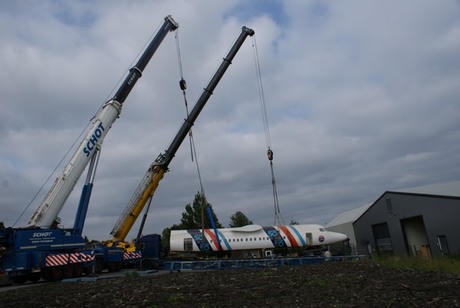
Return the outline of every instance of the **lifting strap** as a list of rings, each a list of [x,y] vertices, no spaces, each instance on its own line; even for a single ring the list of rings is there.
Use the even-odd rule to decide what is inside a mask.
[[[268,122],[268,118],[267,114],[264,94],[259,60],[256,41],[254,36],[252,36],[252,42],[256,72],[258,84],[259,99],[262,113],[263,123],[264,129],[267,148],[267,156],[270,163],[271,172],[272,180],[272,185],[274,205],[274,225],[284,225],[284,221],[281,214],[279,205],[274,172],[273,161],[273,151],[271,148],[271,140]]]
[[[190,129],[189,133],[191,156],[192,161],[195,161],[198,177],[199,178],[200,192],[202,196],[201,213],[202,235],[204,238],[204,218],[205,216],[204,211],[206,206],[207,208],[208,216],[217,239],[217,246],[220,251],[221,249],[219,237],[211,211],[210,207],[207,207],[207,199],[205,194],[198,161],[196,153],[196,149],[193,136],[192,129]],[[180,78],[179,85],[181,90],[183,94],[186,111],[187,119],[189,115],[187,96],[186,91],[187,87],[186,82],[183,76],[183,72],[179,41],[178,35],[178,31],[176,31],[176,47],[179,67],[180,73]]]

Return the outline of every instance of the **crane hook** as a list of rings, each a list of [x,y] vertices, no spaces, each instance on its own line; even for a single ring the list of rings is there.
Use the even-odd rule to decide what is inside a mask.
[[[179,83],[180,85],[180,89],[183,91],[187,89],[186,81],[182,78],[181,79]]]
[[[271,161],[273,160],[273,151],[270,149],[269,148],[267,152],[267,156],[270,162]]]

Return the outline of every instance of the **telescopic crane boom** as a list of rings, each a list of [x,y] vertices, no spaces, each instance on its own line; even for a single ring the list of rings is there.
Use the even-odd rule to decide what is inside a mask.
[[[148,63],[168,32],[176,30],[178,26],[171,16],[167,16],[162,26],[157,33],[136,64],[131,68],[129,73],[113,98],[106,102],[95,117],[92,123],[92,127],[82,140],[78,148],[65,168],[62,173],[55,181],[53,185],[38,208],[29,221],[28,227],[33,227],[50,228],[55,221],[64,204],[84,170],[100,147],[105,136],[121,112],[123,103],[133,88]]]
[[[80,277],[83,273],[100,272],[106,268],[110,270],[117,270],[122,266],[124,252],[119,249],[109,249],[93,245],[89,248],[81,233],[84,224],[97,163],[102,142],[109,129],[120,114],[124,102],[148,63],[168,32],[175,30],[178,26],[171,17],[167,16],[159,30],[141,56],[137,63],[132,67],[113,98],[104,104],[96,115],[89,130],[81,141],[78,148],[61,174],[56,180],[44,199],[30,220],[27,228],[6,228],[0,223],[0,272],[5,271],[11,280],[17,283],[23,283],[29,280],[35,282],[40,279],[51,280],[58,280],[65,278]],[[76,215],[74,228],[56,228],[57,217],[65,202],[84,170],[88,165],[88,173]]]
[[[148,200],[153,197],[155,191],[158,186],[159,182],[163,177],[164,173],[168,171],[168,166],[203,108],[212,94],[217,85],[245,40],[249,36],[253,36],[255,32],[251,29],[246,27],[242,27],[242,31],[212,78],[202,93],[196,104],[186,119],[169,147],[164,153],[160,154],[150,166],[144,177],[132,197],[124,211],[111,232],[112,237],[112,243],[120,241],[124,241],[126,237]]]

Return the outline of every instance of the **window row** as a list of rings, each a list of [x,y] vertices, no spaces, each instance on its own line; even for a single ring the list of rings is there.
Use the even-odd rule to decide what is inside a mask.
[[[257,241],[266,241],[271,239],[268,237],[255,237],[253,238],[233,238],[228,239],[228,242],[240,242]],[[281,237],[285,240],[286,238],[286,236]],[[219,242],[222,243],[222,239],[219,239]],[[213,243],[213,240],[210,240],[210,243]]]

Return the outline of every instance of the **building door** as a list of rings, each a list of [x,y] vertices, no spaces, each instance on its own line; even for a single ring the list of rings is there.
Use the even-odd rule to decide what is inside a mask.
[[[379,253],[384,253],[393,254],[393,247],[388,227],[387,223],[382,223],[380,224],[372,225],[372,228],[375,241],[377,247],[376,248]]]
[[[402,230],[408,255],[421,255],[427,257],[432,254],[431,253],[429,248],[429,244],[424,223],[423,216],[416,216],[400,220]]]

